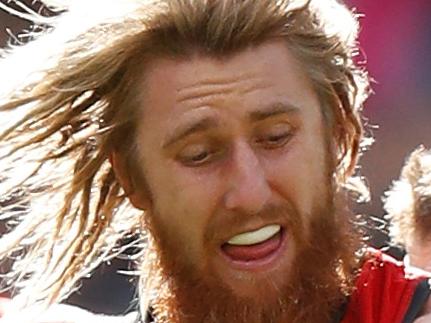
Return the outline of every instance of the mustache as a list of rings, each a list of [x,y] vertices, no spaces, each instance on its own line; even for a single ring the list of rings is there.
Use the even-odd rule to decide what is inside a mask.
[[[298,210],[292,203],[284,202],[285,203],[269,204],[265,206],[258,212],[252,213],[239,210],[237,211],[226,211],[218,213],[214,216],[208,224],[208,229],[205,235],[205,240],[212,241],[220,237],[220,234],[237,230],[244,227],[249,222],[277,223],[290,229],[299,230],[303,226],[302,218]]]

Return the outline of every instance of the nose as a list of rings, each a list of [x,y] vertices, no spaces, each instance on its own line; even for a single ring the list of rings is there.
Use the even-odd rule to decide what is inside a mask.
[[[225,207],[229,210],[241,211],[253,214],[261,211],[268,202],[271,194],[271,189],[266,177],[264,169],[255,152],[248,143],[242,142],[235,145],[232,152],[231,167],[229,186],[225,196]]]

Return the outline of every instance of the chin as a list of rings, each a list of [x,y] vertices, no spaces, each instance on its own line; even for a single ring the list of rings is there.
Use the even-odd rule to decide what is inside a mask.
[[[281,295],[281,291],[285,289],[287,277],[276,277],[264,275],[259,275],[256,278],[256,274],[252,275],[248,274],[238,279],[228,282],[224,281],[225,284],[228,284],[228,288],[232,295],[237,298],[245,301],[266,302],[266,301],[271,302],[277,300]]]
[[[231,296],[239,300],[260,302],[267,302],[271,303],[278,300],[286,290],[286,287],[289,286],[290,276],[290,267],[286,258],[286,263],[282,264],[278,267],[267,271],[248,271],[234,270],[231,268],[224,268],[211,276],[210,286],[217,286],[217,289],[222,289]]]

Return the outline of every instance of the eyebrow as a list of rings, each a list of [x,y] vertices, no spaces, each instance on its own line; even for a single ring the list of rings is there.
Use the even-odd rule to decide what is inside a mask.
[[[166,149],[176,143],[193,134],[207,131],[211,129],[217,128],[220,124],[214,117],[206,117],[194,122],[192,122],[189,124],[179,128],[178,130],[174,130],[173,134],[162,144],[162,148]],[[289,115],[296,114],[300,112],[300,108],[295,106],[291,104],[283,103],[279,102],[268,106],[259,110],[253,111],[249,114],[249,121],[254,122],[262,121],[269,118],[287,114]]]
[[[249,118],[252,122],[260,121],[273,117],[285,114],[293,115],[291,114],[297,114],[300,112],[300,108],[294,105],[280,102],[278,103],[272,104],[268,107],[264,108],[263,109],[251,112]]]

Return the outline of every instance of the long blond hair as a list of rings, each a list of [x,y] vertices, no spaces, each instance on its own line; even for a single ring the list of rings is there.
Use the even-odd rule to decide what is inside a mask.
[[[257,1],[235,0],[96,0],[88,1],[76,0],[67,6],[56,0],[61,12],[51,19],[27,11],[21,15],[40,24],[44,31],[30,36],[36,40],[3,53],[5,58],[0,61],[0,115],[3,124],[0,136],[1,196],[11,196],[23,206],[18,211],[14,202],[0,209],[1,218],[11,223],[12,229],[0,239],[0,258],[15,257],[14,267],[6,276],[8,284],[19,287],[19,295],[28,303],[43,300],[53,303],[64,299],[80,279],[109,257],[121,251],[118,244],[126,235],[140,233],[142,213],[132,209],[124,195],[109,162],[110,153],[116,149],[132,160],[134,148],[135,110],[141,108],[136,100],[134,82],[144,71],[145,62],[161,54],[186,59],[191,52],[197,51],[214,56],[228,55],[272,38],[283,38],[291,51],[303,65],[320,99],[324,117],[337,145],[337,179],[344,184],[354,174],[364,130],[360,118],[361,107],[368,94],[368,78],[366,72],[355,64],[357,24],[355,17],[345,6],[334,0],[261,0]],[[54,1],[46,1],[55,11]]]

